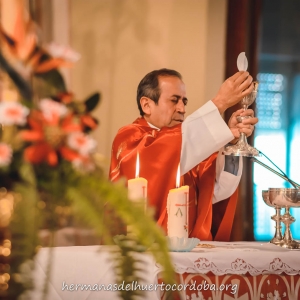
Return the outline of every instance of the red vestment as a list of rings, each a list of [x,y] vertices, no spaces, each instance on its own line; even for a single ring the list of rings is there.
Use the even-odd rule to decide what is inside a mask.
[[[110,172],[110,180],[115,181],[122,177],[129,179],[135,178],[136,155],[138,151],[140,158],[140,177],[148,179],[148,205],[155,208],[155,218],[158,224],[163,227],[166,232],[167,225],[167,214],[166,210],[167,202],[167,198],[169,190],[175,188],[176,175],[180,159],[182,137],[181,128],[181,124],[171,127],[164,127],[159,131],[150,127],[144,118],[138,118],[134,123],[124,127],[119,130],[114,140],[112,148]],[[181,177],[181,184],[189,185],[189,237],[196,237],[202,240],[218,240],[229,241],[235,210],[237,198],[237,191],[229,198],[213,205],[212,202],[216,172],[216,152]]]

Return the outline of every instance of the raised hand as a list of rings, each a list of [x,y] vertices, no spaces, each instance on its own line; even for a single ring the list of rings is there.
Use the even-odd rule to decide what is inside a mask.
[[[249,94],[253,91],[253,85],[252,83],[253,79],[251,75],[246,71],[239,71],[232,76],[227,79],[221,86],[216,96],[211,101],[216,105],[218,109],[221,114],[228,108],[240,102],[242,98]]]
[[[254,116],[254,112],[252,109],[248,109],[245,111],[242,109],[240,109],[233,113],[228,122],[228,126],[235,138],[235,139],[230,142],[231,144],[235,144],[238,140],[242,131],[248,137],[253,133],[255,124],[258,123],[258,118]],[[243,119],[243,120],[240,124],[237,120],[237,116],[248,116],[248,118]]]

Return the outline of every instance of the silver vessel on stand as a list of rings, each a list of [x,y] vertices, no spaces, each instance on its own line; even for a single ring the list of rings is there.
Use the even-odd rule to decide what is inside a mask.
[[[273,238],[270,242],[281,247],[289,249],[300,249],[300,243],[292,239],[292,235],[290,229],[290,225],[296,221],[294,217],[290,213],[290,207],[300,207],[300,189],[288,188],[269,188],[269,190],[263,191],[262,194],[264,202],[268,205],[275,208],[276,214],[270,218],[276,222],[275,230],[275,234]],[[285,231],[282,237],[280,221],[285,224]],[[281,216],[281,210],[283,208],[285,209],[285,213]]]

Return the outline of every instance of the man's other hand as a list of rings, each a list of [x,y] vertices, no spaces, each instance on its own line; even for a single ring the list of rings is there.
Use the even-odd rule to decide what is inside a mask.
[[[241,132],[245,133],[248,138],[253,132],[254,130],[254,125],[258,122],[258,118],[254,116],[254,112],[252,109],[248,109],[244,111],[243,109],[240,109],[235,112],[232,115],[228,122],[228,126],[235,138],[235,139],[230,142],[231,144],[235,144],[237,142]],[[241,123],[240,124],[237,120],[237,116],[239,116],[239,115],[243,117],[244,116],[248,116],[248,118],[243,119]]]
[[[212,102],[216,105],[218,109],[221,114],[228,108],[238,103],[242,98],[246,96],[252,92],[254,87],[252,83],[253,79],[249,73],[245,71],[241,71],[236,73],[232,76],[227,79],[221,86],[215,98],[212,99]]]

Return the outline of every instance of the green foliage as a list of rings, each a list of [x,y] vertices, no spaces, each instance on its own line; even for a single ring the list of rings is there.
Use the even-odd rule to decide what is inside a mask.
[[[118,260],[120,264],[119,278],[127,282],[131,282],[135,276],[135,258],[132,252],[141,252],[148,251],[153,254],[156,261],[162,266],[164,271],[162,275],[166,283],[174,283],[174,273],[168,252],[168,248],[165,237],[161,230],[149,215],[145,215],[142,207],[131,202],[127,197],[127,191],[122,182],[118,184],[113,184],[105,179],[91,175],[87,175],[80,178],[75,186],[69,188],[67,195],[70,198],[76,210],[97,232],[102,234],[107,243],[111,243],[111,237],[109,233],[110,224],[104,224],[99,220],[99,216],[103,217],[103,208],[105,203],[109,203],[114,209],[117,215],[127,224],[129,224],[133,235],[125,237],[115,237],[114,240],[120,248],[120,256]],[[131,296],[137,295],[133,292],[131,293],[122,295],[123,299],[132,299]]]
[[[37,203],[39,198],[35,184],[35,179],[33,171],[30,165],[24,164],[20,166],[20,172],[22,175],[24,180],[14,185],[14,211],[10,226],[10,231],[12,243],[10,262],[10,272],[11,276],[9,294],[8,294],[11,299],[17,299],[17,296],[25,290],[32,289],[34,284],[31,277],[31,273],[34,265],[32,260],[37,250],[38,241],[37,234],[39,226],[39,220],[37,207]]]
[[[55,232],[59,226],[59,222],[55,210],[57,206],[71,206],[75,215],[80,217],[85,223],[94,229],[99,237],[107,244],[115,244],[111,251],[116,265],[116,273],[118,282],[130,283],[134,281],[140,282],[143,277],[143,263],[135,253],[151,252],[155,259],[164,269],[163,279],[167,283],[174,283],[174,275],[165,238],[161,230],[149,215],[145,215],[142,207],[131,202],[127,197],[127,190],[122,182],[114,184],[105,179],[99,170],[89,174],[83,174],[76,172],[68,162],[63,162],[55,168],[44,165],[32,166],[28,164],[23,164],[20,169],[20,174],[23,182],[15,185],[14,190],[22,200],[17,203],[12,224],[13,252],[13,257],[16,263],[15,273],[21,273],[17,269],[32,258],[35,252],[37,241],[36,235],[41,225],[41,220],[50,230],[53,238]],[[129,224],[132,231],[131,235],[111,237],[110,229],[113,224],[103,222],[106,203],[112,207],[117,215],[125,224]],[[136,299],[144,294],[139,291],[120,291],[122,298],[126,300]],[[18,291],[25,287],[19,282],[13,282],[14,290]],[[51,272],[52,257],[51,254],[46,272],[49,277]],[[45,209],[37,210],[37,204],[41,201],[45,202]],[[44,294],[46,296],[49,282],[45,281]],[[27,281],[25,288],[30,288],[30,280]]]
[[[61,74],[58,70],[54,69],[52,70],[44,73],[36,74],[33,78],[33,83],[35,94],[35,95],[39,97],[39,99],[50,97],[67,91],[65,83],[63,78]]]
[[[147,282],[147,278],[144,278],[143,274],[145,273],[144,271],[147,267],[147,263],[143,260],[138,258],[138,252],[145,252],[145,247],[141,246],[138,241],[133,235],[129,236],[120,235],[114,237],[114,240],[119,247],[115,248],[115,251],[112,251],[114,259],[118,267],[116,270],[116,277],[119,284],[124,284],[125,288],[128,283],[130,287],[133,282],[136,282],[140,284],[143,282]],[[138,297],[143,297],[143,291],[136,289],[129,288],[129,290],[121,289],[119,292],[122,299],[126,300],[135,299]]]

